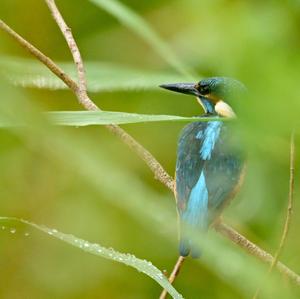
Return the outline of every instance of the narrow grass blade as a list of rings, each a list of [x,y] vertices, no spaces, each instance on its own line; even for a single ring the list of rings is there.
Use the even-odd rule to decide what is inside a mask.
[[[171,72],[167,72],[147,71],[139,69],[135,69],[120,65],[109,63],[90,62],[85,63],[87,73],[88,91],[92,92],[109,91],[147,90],[157,89],[163,83],[184,82],[184,76],[175,74]],[[46,68],[38,62],[34,60],[6,56],[0,59],[0,71],[9,81],[18,86],[46,89],[67,89],[68,87],[58,78],[54,75]],[[72,77],[76,80],[76,71],[73,63],[60,63],[60,66]]]
[[[154,115],[140,114],[120,112],[102,111],[97,112],[89,111],[63,111],[59,112],[48,112],[47,115],[49,117],[50,121],[57,125],[74,126],[102,125],[113,124],[126,124],[135,123],[156,122],[169,121],[183,122],[208,121],[215,120],[219,119],[215,117],[187,117],[168,115]]]
[[[186,117],[170,115],[153,115],[129,113],[122,112],[100,111],[56,111],[54,112],[46,112],[44,115],[49,119],[50,123],[55,125],[66,126],[72,126],[79,127],[84,126],[99,125],[122,124],[147,123],[148,122],[196,122],[202,121],[203,122],[219,120],[221,119],[217,117]],[[13,121],[4,115],[0,115],[0,127],[4,128],[11,127],[29,126],[34,124],[31,119],[25,122],[20,120],[15,120]],[[225,121],[227,119],[222,119]]]
[[[118,262],[134,268],[150,277],[154,280],[160,285],[167,290],[172,297],[176,299],[183,299],[182,295],[178,293],[161,271],[150,262],[149,261],[140,259],[131,254],[121,253],[111,248],[107,248],[95,243],[91,243],[87,241],[70,234],[66,234],[58,231],[56,229],[52,229],[45,226],[36,224],[29,221],[12,217],[0,217],[0,222],[15,222],[25,224],[54,237],[60,240],[91,254],[95,255]]]

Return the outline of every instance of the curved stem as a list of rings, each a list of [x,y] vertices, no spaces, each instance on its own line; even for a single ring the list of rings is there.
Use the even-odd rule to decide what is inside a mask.
[[[287,238],[290,226],[292,213],[293,212],[294,198],[294,180],[295,158],[295,147],[294,136],[294,132],[291,133],[290,148],[290,169],[289,188],[288,203],[285,222],[281,238],[279,246],[275,254],[274,259],[269,270],[270,274],[271,273],[274,267],[275,267],[282,252]]]
[[[271,265],[274,261],[274,257],[270,254],[259,247],[255,244],[250,241],[231,227],[226,224],[222,222],[218,222],[214,227],[216,231],[223,235],[239,246],[245,250],[250,254],[257,257],[257,258],[266,263]],[[292,270],[279,261],[276,265],[277,270],[282,273],[286,275],[289,279],[299,286],[300,286],[300,276],[294,272]]]
[[[58,66],[54,62],[35,47],[18,34],[5,23],[0,19],[0,29],[6,32],[17,41],[20,45],[26,49],[35,57],[47,67],[69,87],[74,93],[84,108],[91,111],[100,110],[100,108],[89,98],[87,94],[83,94],[80,90],[79,85],[70,77]],[[151,170],[155,174],[155,178],[159,180],[171,190],[173,191],[173,180],[171,176],[167,173],[159,162],[155,159],[151,153],[147,150],[130,135],[123,129],[116,125],[107,125],[106,128],[116,135],[146,163]]]
[[[84,66],[79,49],[75,40],[72,34],[71,28],[68,27],[56,5],[55,0],[45,0],[45,1],[49,8],[55,21],[60,29],[66,41],[71,53],[76,67],[78,78],[78,89],[77,91],[79,100],[83,105],[88,107],[88,110],[100,110],[89,98],[87,94],[87,86]]]
[[[185,257],[181,256],[179,256],[177,261],[175,265],[171,274],[168,279],[172,285],[178,275],[180,270],[182,266],[184,261],[185,261]],[[165,299],[167,296],[167,291],[164,289],[161,294],[159,298],[160,299]]]
[[[285,222],[281,238],[279,245],[269,269],[268,274],[269,276],[273,270],[278,263],[279,257],[281,254],[285,245],[289,230],[291,221],[292,211],[293,213],[294,197],[294,180],[295,158],[295,147],[294,136],[294,132],[293,130],[291,134],[290,145],[290,167],[289,188],[288,203]],[[259,286],[253,298],[253,299],[257,299],[259,295],[262,286],[263,285]]]
[[[24,48],[28,51],[47,67],[48,69],[58,77],[75,93],[78,87],[76,82],[72,79],[58,66],[48,57],[30,43],[22,37],[11,28],[4,22],[0,18],[0,29],[1,29],[7,33],[12,37]]]

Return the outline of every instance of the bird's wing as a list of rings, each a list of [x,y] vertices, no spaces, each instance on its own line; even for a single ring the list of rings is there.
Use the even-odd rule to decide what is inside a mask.
[[[205,231],[234,189],[239,180],[243,165],[243,160],[239,149],[236,148],[235,143],[227,129],[227,126],[221,121],[212,121],[210,122],[199,122],[190,124],[185,127],[179,140],[176,170],[176,190],[177,206],[181,222],[181,233],[180,252],[183,256],[188,255],[190,250],[195,257],[198,253],[196,247],[194,247],[185,232],[186,225],[203,230]]]
[[[190,239],[185,231],[187,225],[195,227],[204,226],[207,221],[206,219],[207,215],[207,204],[208,196],[207,196],[205,180],[202,173],[205,160],[200,158],[200,150],[203,145],[203,139],[202,137],[207,127],[207,123],[201,122],[188,124],[183,130],[180,137],[178,147],[176,169],[176,191],[177,207],[180,218],[180,246],[179,250],[181,256],[187,256],[191,251],[194,248],[193,252],[198,253],[196,247],[192,245]],[[197,188],[193,188],[197,185]]]
[[[176,169],[176,184],[177,204],[179,212],[182,218],[192,225],[204,228],[208,226],[212,214],[222,206],[225,199],[227,199],[239,181],[243,165],[243,156],[239,148],[228,131],[227,125],[220,121],[190,123],[183,131],[179,141],[178,154]]]
[[[176,171],[176,195],[178,203],[179,212],[183,211],[185,210],[186,202],[189,197],[190,193],[192,189],[195,185],[203,168],[204,161],[198,157],[200,157],[199,153],[203,142],[204,141],[200,139],[196,139],[196,135],[204,132],[206,123],[191,123],[185,127],[182,131],[179,141],[178,146],[177,156]]]
[[[210,218],[212,218],[223,208],[225,203],[234,195],[234,191],[239,184],[243,171],[245,159],[245,155],[237,136],[227,123],[222,127],[222,131],[220,132],[218,140],[215,145],[210,161],[206,163],[204,171],[206,176],[206,182],[208,190]]]

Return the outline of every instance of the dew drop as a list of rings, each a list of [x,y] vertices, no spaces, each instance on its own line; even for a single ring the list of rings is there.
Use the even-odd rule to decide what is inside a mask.
[[[29,232],[25,232],[24,235],[26,237],[27,237],[31,234]]]
[[[7,228],[4,226],[2,226],[1,229],[4,230]]]
[[[164,279],[165,277],[162,272],[159,272],[158,275],[159,279]]]
[[[11,228],[10,231],[13,235],[16,231],[16,229],[15,228]]]

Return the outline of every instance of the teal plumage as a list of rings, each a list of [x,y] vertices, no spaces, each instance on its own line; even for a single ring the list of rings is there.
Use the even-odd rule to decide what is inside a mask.
[[[221,121],[215,121],[211,122],[197,122],[187,125],[183,130],[179,140],[177,157],[176,172],[176,190],[177,206],[181,222],[180,255],[185,256],[191,252],[192,256],[198,256],[197,248],[193,248],[191,241],[185,235],[185,229],[189,227],[195,228],[205,232],[214,219],[221,211],[224,205],[239,182],[243,167],[244,161],[244,156],[239,147],[230,142],[232,132],[227,124]]]
[[[218,217],[225,205],[232,196],[240,181],[242,175],[244,163],[244,155],[240,145],[236,138],[234,131],[229,123],[223,121],[223,119],[216,110],[216,104],[222,100],[230,98],[244,90],[243,85],[234,79],[214,77],[200,81],[198,84],[173,84],[163,85],[162,87],[175,91],[196,95],[207,113],[203,116],[214,116],[219,118],[219,120],[204,122],[196,122],[189,124],[182,130],[178,144],[176,168],[176,191],[177,207],[180,220],[180,243],[179,250],[181,256],[186,256],[190,254],[194,257],[199,256],[199,251],[190,238],[187,231],[190,227],[197,230],[206,231],[211,223]]]

